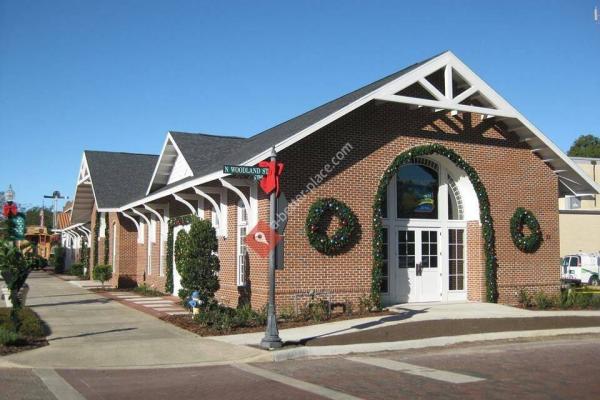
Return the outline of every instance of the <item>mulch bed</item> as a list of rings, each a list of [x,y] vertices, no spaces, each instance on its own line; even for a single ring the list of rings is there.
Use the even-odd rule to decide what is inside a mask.
[[[166,315],[160,317],[160,319],[201,336],[217,336],[248,333],[264,332],[266,326],[242,327],[233,328],[230,332],[220,332],[210,327],[202,326],[193,320],[190,315]],[[330,319],[317,322],[312,320],[306,321],[278,321],[278,327],[280,330],[338,321],[370,317],[384,316],[394,314],[389,311],[377,311],[359,315],[358,314],[348,315],[342,313],[334,314]]]
[[[600,317],[590,317],[565,317],[502,318],[474,319],[450,319],[401,323],[396,325],[366,330],[364,331],[324,337],[320,337],[304,341],[300,344],[311,346],[347,345],[352,344],[386,342],[421,339],[436,337],[496,332],[537,330],[588,327],[600,326]]]
[[[30,350],[45,346],[49,344],[45,338],[43,339],[36,338],[34,339],[27,340],[21,344],[8,346],[0,345],[0,356],[3,356],[18,353],[24,351]]]

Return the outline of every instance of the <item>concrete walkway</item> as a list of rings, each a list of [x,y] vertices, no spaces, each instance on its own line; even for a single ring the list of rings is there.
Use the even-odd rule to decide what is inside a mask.
[[[499,304],[485,303],[465,303],[435,303],[405,304],[394,306],[389,309],[396,314],[385,316],[371,317],[333,322],[296,328],[281,330],[280,335],[282,340],[296,342],[316,337],[322,337],[356,332],[404,323],[445,319],[510,318],[528,318],[558,316],[600,316],[600,310],[560,311],[532,311]],[[265,335],[261,333],[253,333],[213,337],[215,340],[237,345],[250,345],[255,344]]]
[[[0,358],[0,367],[65,368],[120,368],[167,367],[264,360],[268,354],[260,350],[200,337],[146,314],[127,307],[113,300],[100,296],[43,272],[33,272],[28,279],[30,290],[27,303],[49,326],[51,333],[48,338],[50,346],[6,356]]]

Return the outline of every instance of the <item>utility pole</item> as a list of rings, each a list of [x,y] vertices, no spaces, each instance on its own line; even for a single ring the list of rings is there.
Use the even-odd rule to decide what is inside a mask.
[[[59,191],[54,191],[52,195],[44,195],[44,199],[45,198],[53,199],[53,221],[52,230],[56,229],[57,225],[57,204],[59,199],[64,199],[65,197],[64,195],[63,197]]]

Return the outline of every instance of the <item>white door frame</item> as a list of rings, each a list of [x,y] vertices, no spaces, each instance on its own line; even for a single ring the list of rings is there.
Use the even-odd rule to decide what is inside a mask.
[[[468,261],[466,255],[467,221],[463,219],[459,220],[448,220],[449,171],[443,164],[433,160],[437,165],[439,181],[438,194],[438,219],[404,219],[396,218],[397,211],[396,206],[396,178],[391,179],[388,186],[387,195],[387,217],[382,219],[382,226],[387,229],[388,235],[387,241],[388,245],[388,293],[382,293],[382,300],[387,304],[397,303],[400,298],[399,290],[401,285],[398,281],[399,277],[398,258],[397,250],[398,246],[398,230],[415,230],[415,247],[421,242],[416,236],[423,230],[438,230],[438,255],[439,285],[441,292],[439,300],[443,302],[454,301],[467,301],[467,267]],[[464,269],[464,276],[463,291],[449,291],[449,256],[448,239],[449,229],[463,229]],[[415,257],[420,253],[422,249],[415,249]],[[421,164],[417,162],[413,164]]]

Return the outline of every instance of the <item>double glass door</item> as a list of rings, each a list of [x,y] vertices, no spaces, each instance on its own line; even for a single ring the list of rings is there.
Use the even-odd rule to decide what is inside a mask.
[[[442,286],[441,273],[442,269],[440,239],[440,229],[432,228],[403,228],[396,230],[395,267],[395,302],[421,302],[440,301],[442,297]]]

